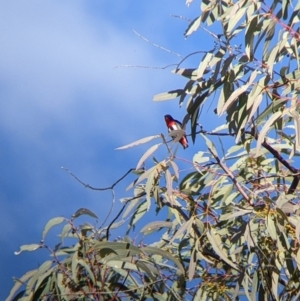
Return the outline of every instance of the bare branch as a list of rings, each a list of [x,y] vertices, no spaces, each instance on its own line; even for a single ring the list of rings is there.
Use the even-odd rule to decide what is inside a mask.
[[[180,15],[176,15],[172,14],[169,16],[176,18],[178,18],[184,20],[188,22],[191,22],[192,20],[188,18],[184,17]]]
[[[102,191],[111,190],[112,192],[112,204],[110,208],[109,212],[106,217],[101,226],[102,227],[108,219],[112,211],[115,201],[114,187],[121,181],[133,170],[135,170],[135,168],[133,168],[129,169],[126,173],[110,186],[105,188],[97,188],[85,183],[82,181],[68,169],[64,167],[60,167],[69,173],[72,177],[86,188],[97,191]],[[109,230],[112,225],[117,219],[123,211],[125,208],[128,202],[132,200],[137,198],[138,197],[133,197],[126,202],[123,207],[119,213],[113,220],[109,225],[107,229],[107,233],[106,235],[108,241],[109,234]]]
[[[183,57],[181,55],[166,48],[154,43],[150,41],[146,38],[144,37],[136,31],[133,29],[131,30],[139,37],[145,41],[149,43],[155,47],[156,47],[162,50],[177,56],[179,57]]]
[[[111,190],[121,181],[132,171],[136,169],[134,168],[132,168],[128,170],[125,174],[110,186],[105,188],[98,188],[91,186],[90,185],[85,183],[82,181],[68,169],[64,167],[61,167],[62,169],[66,171],[76,180],[86,188],[88,188],[92,190],[100,191]]]
[[[113,67],[116,68],[123,67],[138,68],[153,69],[166,69],[173,66],[177,66],[177,64],[170,64],[168,65],[167,65],[163,67],[150,66],[136,65],[120,65]]]

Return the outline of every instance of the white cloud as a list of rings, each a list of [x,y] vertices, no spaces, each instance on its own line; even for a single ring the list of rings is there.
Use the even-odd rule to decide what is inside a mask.
[[[6,145],[1,145],[11,151],[11,157],[3,157],[2,171],[8,186],[3,190],[0,201],[2,210],[1,218],[10,230],[0,237],[4,241],[7,233],[12,237],[20,237],[20,233],[26,234],[27,229],[39,231],[48,218],[67,212],[71,214],[75,209],[83,206],[101,209],[101,214],[108,212],[111,199],[109,193],[104,196],[87,192],[59,169],[62,164],[69,168],[84,181],[92,185],[101,187],[111,185],[132,163],[136,165],[136,160],[127,155],[132,151],[116,152],[113,148],[129,143],[142,137],[166,131],[163,120],[164,110],[177,104],[152,104],[152,95],[168,89],[177,88],[180,78],[163,71],[135,68],[112,68],[123,64],[161,66],[177,61],[176,57],[163,52],[144,42],[131,31],[136,19],[144,23],[134,28],[150,39],[152,32],[153,42],[164,42],[163,34],[158,29],[167,22],[157,16],[163,12],[154,7],[150,12],[149,4],[145,4],[143,19],[139,11],[141,3],[128,5],[129,1],[112,2],[99,0],[97,4],[106,10],[92,11],[87,1],[68,1],[54,0],[36,1],[12,0],[0,2],[0,11],[0,137],[5,136]],[[12,272],[13,268],[6,266],[5,275]],[[131,18],[123,14],[132,12]],[[107,5],[112,5],[111,11],[107,10]],[[123,197],[123,191],[116,196]],[[132,11],[136,4],[138,10]]]
[[[0,15],[0,28],[6,28],[1,38],[0,61],[2,67],[0,76],[7,89],[2,90],[1,119],[1,124],[16,135],[28,138],[32,135],[38,137],[44,127],[50,127],[56,121],[67,124],[74,122],[77,106],[85,102],[86,107],[93,107],[95,111],[93,116],[86,116],[86,123],[97,127],[104,126],[106,131],[115,131],[119,126],[113,116],[129,114],[139,122],[144,117],[150,118],[157,109],[150,101],[155,87],[162,83],[157,80],[157,74],[162,77],[166,76],[166,72],[156,72],[150,69],[112,68],[122,64],[140,62],[150,66],[158,64],[153,57],[151,52],[153,48],[136,37],[131,31],[123,32],[104,18],[100,18],[97,22],[87,14],[85,9],[75,1],[71,5],[66,2],[45,1],[42,6],[39,2],[9,1],[3,5]],[[128,119],[126,124],[131,126]]]

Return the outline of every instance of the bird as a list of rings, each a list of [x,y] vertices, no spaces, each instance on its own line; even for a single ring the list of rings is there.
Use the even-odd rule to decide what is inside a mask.
[[[182,123],[177,120],[175,120],[170,114],[164,116],[165,121],[169,132],[179,130],[183,130],[183,128]],[[188,141],[185,134],[182,134],[184,135],[180,138],[179,142],[183,147],[185,150],[188,146]],[[173,139],[176,138],[176,135],[172,137]]]

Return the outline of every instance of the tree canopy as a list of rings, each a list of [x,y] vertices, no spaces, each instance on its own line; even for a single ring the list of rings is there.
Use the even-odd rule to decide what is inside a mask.
[[[154,96],[154,101],[177,99],[180,106],[186,105],[186,115],[182,122],[187,135],[197,146],[192,160],[177,156],[179,141],[184,135],[184,130],[170,132],[168,136],[161,134],[144,138],[119,148],[121,151],[151,141],[151,146],[137,161],[137,165],[106,190],[111,190],[131,172],[137,177],[130,185],[132,196],[121,199],[123,206],[118,215],[98,228],[88,223],[78,224],[77,217],[87,215],[97,219],[96,213],[82,207],[69,218],[55,217],[46,224],[40,243],[21,246],[20,252],[46,248],[52,256],[37,269],[28,272],[16,281],[7,300],[122,300],[128,298],[134,300],[298,300],[300,296],[300,250],[299,246],[300,224],[298,194],[300,175],[297,158],[300,148],[300,123],[298,94],[300,90],[299,42],[300,38],[299,21],[300,3],[291,1],[217,0],[203,0],[199,11],[195,9],[196,18],[190,21],[184,33],[186,38],[202,30],[214,44],[213,49],[204,52],[201,46],[181,60],[172,72],[187,79],[185,85]],[[59,243],[51,248],[44,241],[49,229],[63,223]],[[137,241],[131,236],[138,221],[143,225],[140,232],[154,241],[148,244]],[[199,116],[208,111],[213,114],[216,127],[212,130],[205,124],[200,124]],[[143,224],[146,215],[166,211],[166,219]],[[125,234],[111,241],[111,234],[129,218]],[[186,60],[191,57],[197,58],[199,65],[186,67]],[[156,158],[156,150],[164,148],[166,155],[161,161]],[[193,0],[187,0],[189,6]]]

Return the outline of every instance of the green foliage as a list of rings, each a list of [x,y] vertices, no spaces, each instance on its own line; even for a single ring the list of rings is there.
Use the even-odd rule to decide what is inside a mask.
[[[42,240],[40,244],[22,246],[19,254],[23,251],[32,251],[38,248],[46,248],[50,253],[53,259],[43,263],[38,269],[31,271],[18,279],[7,300],[19,300],[12,297],[22,284],[26,282],[26,286],[23,292],[24,296],[20,300],[109,300],[113,298],[119,299],[128,296],[135,299],[140,297],[154,299],[156,294],[161,295],[169,291],[175,282],[184,282],[184,268],[181,262],[173,256],[173,252],[149,246],[134,246],[132,242],[125,240],[114,242],[106,241],[103,228],[96,229],[88,223],[77,227],[74,219],[83,214],[96,215],[87,209],[82,208],[74,214],[70,220],[59,218],[55,218],[49,221],[43,230],[43,238],[48,230],[59,223],[65,223],[60,236],[62,240],[71,239],[76,243],[68,247],[62,247],[60,243],[52,250]],[[168,282],[164,281],[165,274],[170,276]],[[183,291],[174,291],[174,294],[182,295]],[[178,287],[182,290],[182,285],[178,283]],[[167,225],[160,224],[163,228]]]
[[[185,32],[186,38],[200,30],[204,30],[215,43],[215,47],[200,58],[198,67],[184,68],[185,59],[180,62],[172,72],[187,79],[186,86],[154,96],[155,102],[178,98],[180,105],[186,104],[186,116],[185,121],[189,121],[192,140],[198,145],[192,161],[176,157],[177,143],[184,133],[179,131],[176,138],[170,142],[161,134],[139,140],[118,149],[123,149],[158,139],[159,143],[153,144],[137,162],[135,173],[138,178],[128,187],[133,189],[133,196],[122,200],[125,207],[108,227],[97,228],[88,224],[76,227],[73,220],[81,214],[97,217],[86,209],[80,209],[71,219],[55,218],[48,222],[43,233],[43,240],[49,229],[60,223],[65,223],[60,239],[72,239],[76,242],[69,247],[57,246],[52,250],[43,243],[23,246],[20,251],[33,251],[40,247],[50,250],[53,259],[18,279],[7,300],[120,300],[126,297],[139,300],[240,300],[241,296],[249,300],[298,300],[300,296],[300,252],[299,243],[300,227],[298,186],[300,169],[296,168],[300,141],[300,123],[298,95],[300,90],[299,42],[299,1],[292,5],[291,1],[272,1],[269,6],[263,1],[242,0],[238,1],[219,1],[203,0],[199,14],[189,25]],[[144,217],[152,211],[166,211],[167,220],[153,221],[143,226],[140,232],[145,236],[150,235],[156,241],[148,245],[137,245],[128,238],[120,238],[113,242],[109,242],[109,232],[120,224],[114,223],[119,217],[122,224],[129,216],[127,235],[133,231],[138,221],[142,223]],[[215,115],[216,128],[208,131],[205,124],[199,125],[198,120],[203,108]],[[158,162],[154,157],[149,169],[141,168],[157,150],[165,147],[168,155]],[[23,283],[26,284],[22,294],[14,296]],[[217,99],[216,108],[211,108],[212,98]],[[211,28],[222,28],[221,32],[208,30],[214,24]],[[238,37],[242,44],[238,46],[234,44]],[[185,58],[204,52],[196,51]]]

